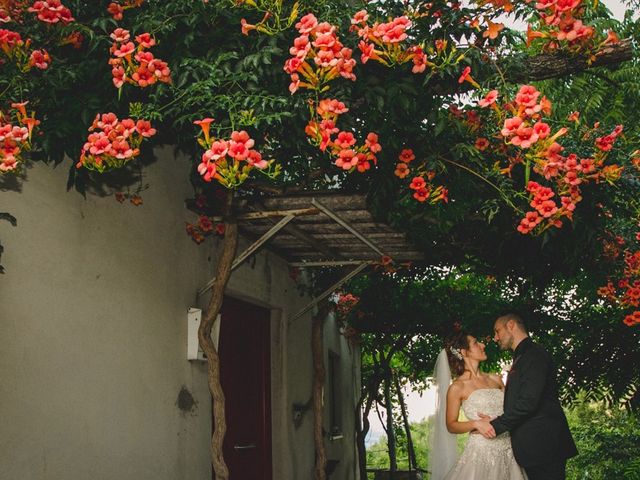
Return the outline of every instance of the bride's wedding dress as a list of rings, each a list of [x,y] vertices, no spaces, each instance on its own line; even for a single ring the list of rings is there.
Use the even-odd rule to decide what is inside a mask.
[[[446,475],[445,480],[527,480],[525,472],[517,463],[513,454],[509,433],[507,432],[493,439],[487,439],[479,434],[470,434],[464,451],[451,471]],[[503,414],[503,403],[504,391],[496,388],[484,388],[473,391],[466,400],[462,401],[462,409],[468,420],[479,420],[479,412],[494,417]]]

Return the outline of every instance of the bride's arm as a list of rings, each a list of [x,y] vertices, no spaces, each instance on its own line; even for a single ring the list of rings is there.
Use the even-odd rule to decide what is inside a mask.
[[[474,421],[458,421],[462,399],[462,390],[459,385],[454,383],[449,388],[447,394],[446,425],[448,431],[453,434],[459,434],[466,433],[477,430],[485,436],[485,431],[492,430],[494,429],[486,422]]]

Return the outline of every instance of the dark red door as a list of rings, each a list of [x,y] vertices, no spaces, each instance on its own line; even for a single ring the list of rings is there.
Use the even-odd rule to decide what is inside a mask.
[[[224,456],[230,471],[230,480],[272,480],[271,443],[270,372],[270,311],[226,296],[221,311],[221,322],[219,338],[219,351],[221,363],[221,380],[226,399],[226,409],[227,431],[223,448]]]

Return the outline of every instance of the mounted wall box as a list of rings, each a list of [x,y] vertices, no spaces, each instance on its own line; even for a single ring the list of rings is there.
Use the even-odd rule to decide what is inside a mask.
[[[201,322],[202,314],[202,309],[192,307],[188,309],[187,318],[188,323],[187,348],[187,360],[206,361],[206,357],[199,345],[198,336],[198,330]],[[218,315],[212,327],[212,337],[215,348],[218,349],[218,342],[221,319],[221,315]]]
[[[197,308],[189,308],[187,316],[188,324],[187,349],[187,360],[198,360],[202,361],[206,360],[204,353],[199,346],[198,337],[198,330],[200,325],[202,314],[202,310]]]

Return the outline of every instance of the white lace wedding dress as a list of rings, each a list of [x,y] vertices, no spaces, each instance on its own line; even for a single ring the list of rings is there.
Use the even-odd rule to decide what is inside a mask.
[[[524,470],[517,463],[513,454],[509,433],[506,432],[493,439],[487,439],[479,434],[470,434],[464,451],[453,468],[446,476],[444,480],[527,480]],[[477,389],[471,393],[467,399],[462,402],[462,409],[468,420],[475,420],[479,419],[478,413],[483,413],[492,417],[498,416],[503,413],[503,404],[504,392],[499,389]]]

